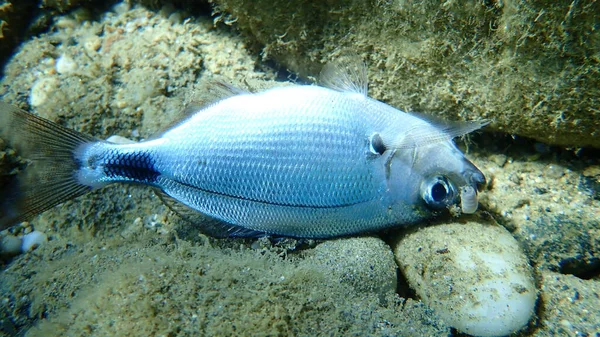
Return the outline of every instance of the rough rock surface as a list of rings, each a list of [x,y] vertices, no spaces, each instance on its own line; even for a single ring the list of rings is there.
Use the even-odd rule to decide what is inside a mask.
[[[587,146],[600,147],[600,111],[597,99],[600,95],[600,31],[596,27],[600,5],[597,1],[557,2],[541,0],[519,1],[368,1],[340,0],[336,1],[276,0],[254,2],[239,0],[213,0],[222,13],[221,20],[234,23],[261,50],[264,58],[273,59],[302,76],[317,76],[323,62],[343,53],[359,54],[369,66],[372,96],[406,111],[418,111],[451,120],[489,119],[491,123],[488,129],[529,137],[548,143],[582,147]]]
[[[545,305],[544,315],[546,318],[542,323],[540,329],[535,332],[532,336],[564,335],[565,336],[598,336],[600,333],[600,322],[593,310],[600,307],[600,282],[591,280],[583,280],[572,275],[563,275],[546,271],[541,273],[541,285],[542,301]]]

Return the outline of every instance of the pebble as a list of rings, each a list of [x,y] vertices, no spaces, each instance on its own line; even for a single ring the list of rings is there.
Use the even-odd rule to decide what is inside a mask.
[[[548,178],[555,180],[560,178],[565,175],[565,173],[564,168],[558,165],[550,164],[552,165],[547,165],[545,169],[545,173]]]
[[[72,74],[77,68],[78,67],[76,62],[70,56],[66,55],[61,55],[57,60],[55,65],[56,69],[56,71],[60,74]]]
[[[22,237],[21,252],[25,253],[26,252],[30,251],[37,248],[40,245],[47,241],[47,236],[43,233],[39,231],[31,231],[33,232],[27,234]]]
[[[496,155],[491,155],[489,159],[493,162],[499,167],[501,168],[504,167],[508,160],[508,158],[506,155],[502,154],[494,154]]]
[[[582,174],[587,177],[596,177],[600,178],[600,165],[592,165],[587,167],[583,170]],[[1,144],[0,147],[1,148],[2,148]]]
[[[504,336],[517,331],[526,326],[533,314],[537,295],[531,266],[517,242],[505,228],[500,226],[475,222],[452,223],[426,227],[407,234],[401,235],[393,245],[396,261],[409,284],[425,304],[433,308],[439,317],[457,330],[476,336]]]
[[[21,253],[21,239],[13,235],[9,234],[0,239],[0,256],[4,256],[9,257],[15,256]]]
[[[52,92],[58,87],[58,80],[53,77],[44,77],[40,78],[32,85],[30,93],[29,102],[32,107],[38,107],[42,105],[52,96]]]

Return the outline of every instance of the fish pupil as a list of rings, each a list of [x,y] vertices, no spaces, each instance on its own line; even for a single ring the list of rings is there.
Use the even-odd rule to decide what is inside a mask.
[[[370,138],[371,151],[372,153],[381,155],[382,154],[386,151],[386,148],[381,137],[378,133],[374,133]]]
[[[445,186],[441,182],[437,182],[432,186],[431,191],[431,195],[432,199],[436,202],[440,202],[444,200],[447,196],[447,191]]]

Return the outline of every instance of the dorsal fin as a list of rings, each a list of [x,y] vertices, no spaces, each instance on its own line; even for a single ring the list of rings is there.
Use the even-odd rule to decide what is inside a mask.
[[[319,82],[322,86],[342,92],[352,92],[361,94],[367,97],[368,87],[368,78],[366,65],[356,57],[349,57],[326,63],[322,69],[319,78]]]
[[[191,101],[187,102],[181,114],[184,118],[193,114],[208,106],[217,102],[234,96],[246,94],[250,94],[251,92],[235,86],[222,80],[216,80],[205,83],[201,88],[202,94],[200,94]]]
[[[386,148],[403,149],[410,149],[452,140],[453,138],[467,134],[479,129],[490,122],[484,121],[455,122],[427,121],[424,123],[419,123],[407,130],[402,125],[403,131],[397,130],[397,128],[392,126],[384,130],[381,135]]]

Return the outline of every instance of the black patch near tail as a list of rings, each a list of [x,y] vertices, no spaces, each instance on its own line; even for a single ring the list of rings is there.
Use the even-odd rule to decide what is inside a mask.
[[[130,180],[134,182],[145,183],[154,183],[160,174],[160,173],[155,167],[155,161],[149,152],[120,153],[115,150],[108,153],[106,162],[104,165],[104,172],[107,177],[115,179]]]
[[[77,182],[74,173],[78,168],[78,164],[74,161],[74,151],[83,144],[96,141],[95,139],[64,127],[3,102],[0,102],[0,137],[17,150],[21,156],[31,160],[24,170],[13,177],[8,177],[8,183],[1,188],[0,195],[0,229],[6,228],[17,223],[24,221],[56,205],[86,193],[91,190],[88,186],[82,185]]]

